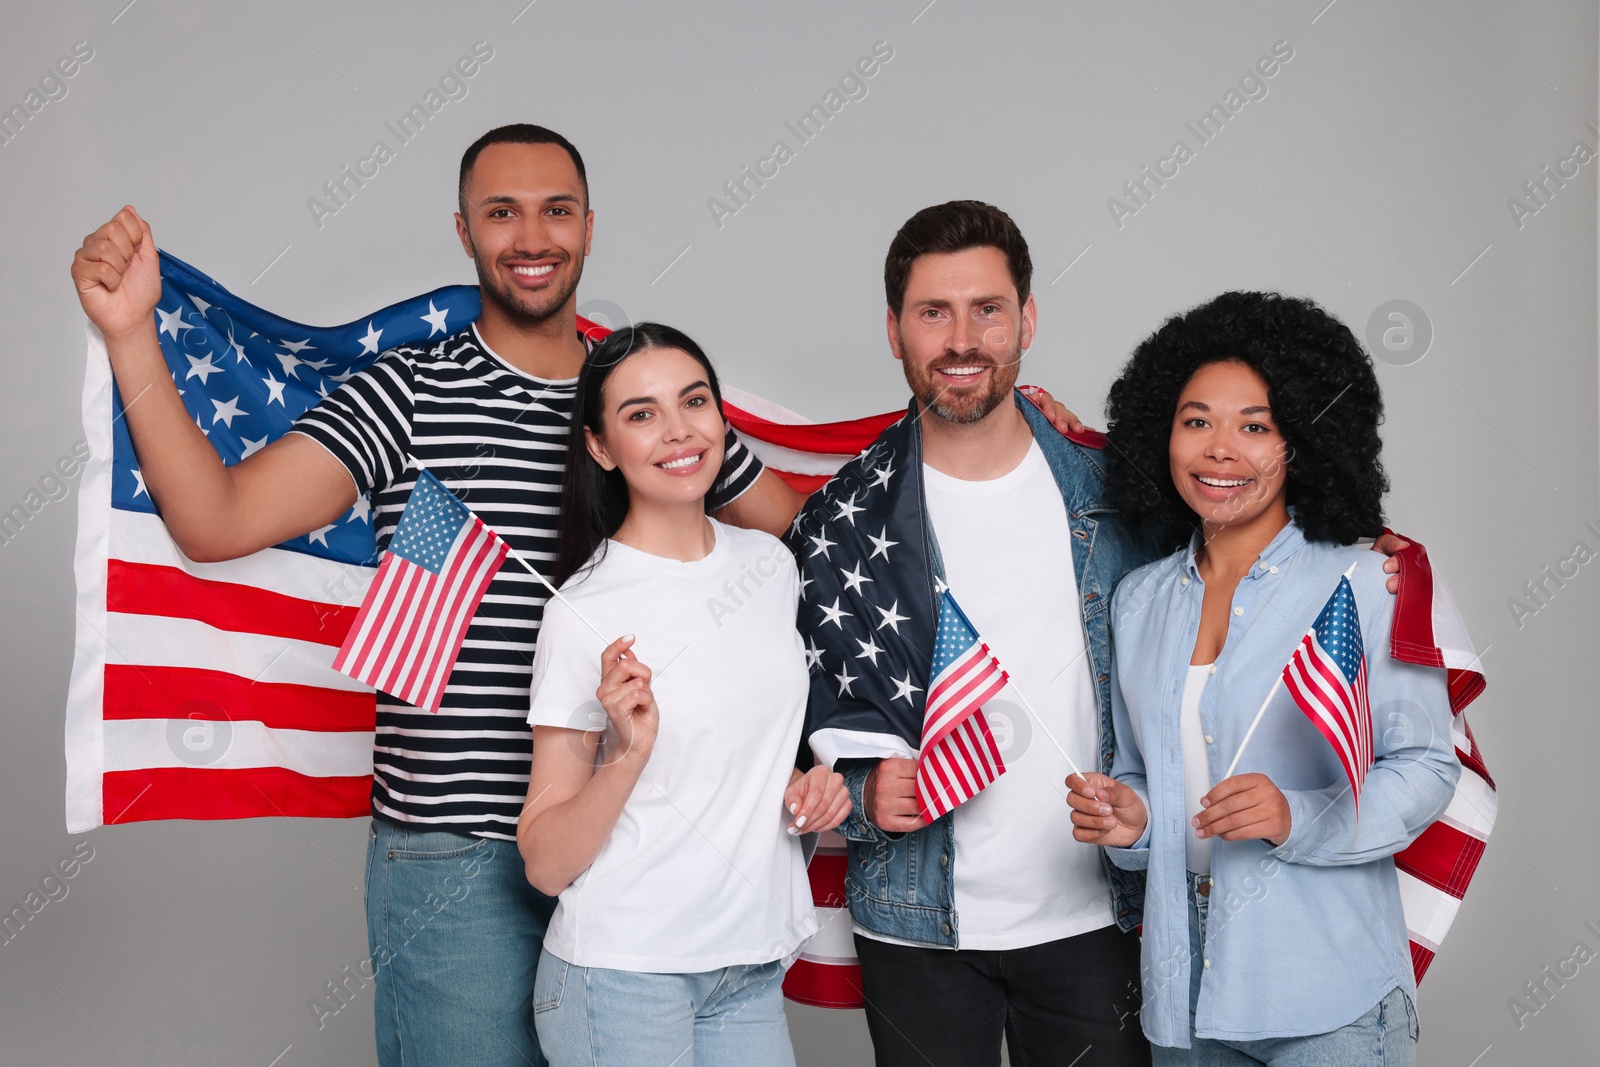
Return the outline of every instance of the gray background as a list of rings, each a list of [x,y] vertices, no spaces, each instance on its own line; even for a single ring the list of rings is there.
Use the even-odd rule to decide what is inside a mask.
[[[904,396],[883,338],[882,258],[894,226],[919,207],[954,197],[987,198],[1011,211],[1032,243],[1041,329],[1023,374],[1094,417],[1125,354],[1166,315],[1229,287],[1267,287],[1317,298],[1363,335],[1375,308],[1399,298],[1423,308],[1435,335],[1426,356],[1386,354],[1391,523],[1426,540],[1485,654],[1491,688],[1470,713],[1504,803],[1474,890],[1421,993],[1423,1065],[1593,1063],[1600,1026],[1600,962],[1587,965],[1519,1028],[1506,1001],[1582,942],[1600,951],[1600,864],[1594,840],[1599,563],[1587,565],[1519,628],[1507,601],[1574,548],[1597,518],[1595,162],[1519,229],[1506,201],[1581,139],[1595,146],[1597,20],[1593,4],[1500,1],[1012,4],[955,0],[748,6],[687,0],[599,4],[497,0],[469,5],[108,0],[6,7],[0,43],[0,104],[13,104],[79,39],[95,56],[0,154],[0,312],[10,350],[0,362],[0,508],[19,501],[78,439],[84,327],[66,272],[80,238],[129,201],[150,219],[159,243],[255,301],[299,321],[337,323],[437,285],[474,279],[451,228],[458,154],[492,125],[535,120],[570,134],[589,161],[597,236],[580,297],[680,325],[707,346],[727,380],[821,420],[890,409]],[[88,834],[95,857],[0,956],[0,1063],[357,1064],[371,1062],[370,999],[359,999],[319,1031],[306,1001],[366,953],[361,901],[363,821],[135,824]],[[16,905],[76,842],[63,831],[62,713],[72,644],[73,502],[50,503],[0,554],[4,667],[0,911]],[[376,139],[479,39],[495,57],[352,201],[318,228],[305,202]],[[776,139],[880,39],[895,58],[735,216],[716,227],[705,202]],[[1295,55],[1224,130],[1119,229],[1105,202],[1175,140],[1280,39]],[[799,1009],[790,1017],[803,1064],[868,1062],[861,1016]]]

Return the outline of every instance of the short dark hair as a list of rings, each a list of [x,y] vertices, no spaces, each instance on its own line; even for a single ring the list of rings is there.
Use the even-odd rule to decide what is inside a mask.
[[[994,206],[976,200],[958,200],[922,209],[903,224],[892,241],[886,259],[884,273],[887,304],[899,316],[912,263],[921,256],[933,253],[953,253],[979,247],[995,247],[1004,254],[1020,303],[1026,302],[1031,290],[1032,262],[1026,241],[1010,216]]]
[[[485,148],[497,144],[554,144],[564,149],[573,162],[581,182],[586,207],[589,193],[585,165],[580,153],[567,138],[547,128],[532,124],[518,123],[498,127],[484,134],[467,148],[461,159],[458,180],[458,201],[461,214],[467,217],[466,181],[478,157]]]
[[[1185,386],[1199,369],[1211,363],[1238,362],[1255,370],[1266,381],[1272,415],[1288,448],[1287,503],[1295,508],[1294,520],[1308,540],[1347,544],[1383,530],[1382,499],[1389,486],[1381,461],[1382,399],[1371,358],[1346,326],[1312,301],[1273,293],[1233,291],[1171,318],[1138,346],[1109,391],[1106,461],[1111,501],[1130,528],[1155,536],[1166,550],[1186,545],[1199,520],[1177,491],[1170,473],[1169,446],[1177,403]]]

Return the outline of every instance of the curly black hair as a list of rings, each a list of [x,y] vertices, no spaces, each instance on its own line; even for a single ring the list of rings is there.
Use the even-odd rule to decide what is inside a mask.
[[[1107,458],[1110,495],[1125,523],[1171,550],[1186,544],[1199,521],[1177,492],[1170,476],[1169,445],[1176,406],[1183,389],[1198,369],[1213,362],[1238,361],[1254,369],[1266,380],[1273,417],[1289,449],[1288,504],[1295,508],[1294,519],[1309,540],[1348,544],[1383,529],[1382,498],[1389,484],[1380,460],[1382,399],[1371,359],[1348,328],[1312,301],[1273,293],[1232,291],[1170,319],[1137,347],[1108,394]]]

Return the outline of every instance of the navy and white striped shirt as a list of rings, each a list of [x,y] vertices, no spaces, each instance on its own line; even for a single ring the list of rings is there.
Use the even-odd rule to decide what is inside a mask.
[[[396,347],[300,418],[292,429],[320,443],[349,472],[361,494],[370,493],[378,545],[386,546],[393,534],[418,472],[407,456],[418,459],[507,543],[547,574],[554,561],[557,518],[577,379],[545,380],[520,372],[489,349],[473,326],[429,347]],[[509,561],[494,578],[469,628],[436,715],[378,693],[372,809],[382,819],[513,840],[530,773],[531,730],[526,721],[535,641],[548,591],[521,566]],[[729,432],[729,450],[711,502],[721,508],[755,483],[763,464]]]

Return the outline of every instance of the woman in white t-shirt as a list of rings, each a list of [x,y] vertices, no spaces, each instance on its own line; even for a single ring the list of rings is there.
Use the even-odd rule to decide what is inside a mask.
[[[578,381],[555,568],[564,595],[547,603],[537,644],[530,714],[535,740],[528,799],[517,834],[531,884],[560,898],[538,964],[533,1008],[541,1046],[554,1065],[793,1064],[780,990],[782,975],[817,924],[798,834],[834,828],[850,811],[842,778],[823,767],[796,770],[808,688],[805,652],[794,625],[799,596],[797,568],[781,542],[767,534],[724,525],[707,516],[705,499],[721,467],[725,430],[716,375],[697,344],[671,327],[642,323],[613,333],[587,358]]]

